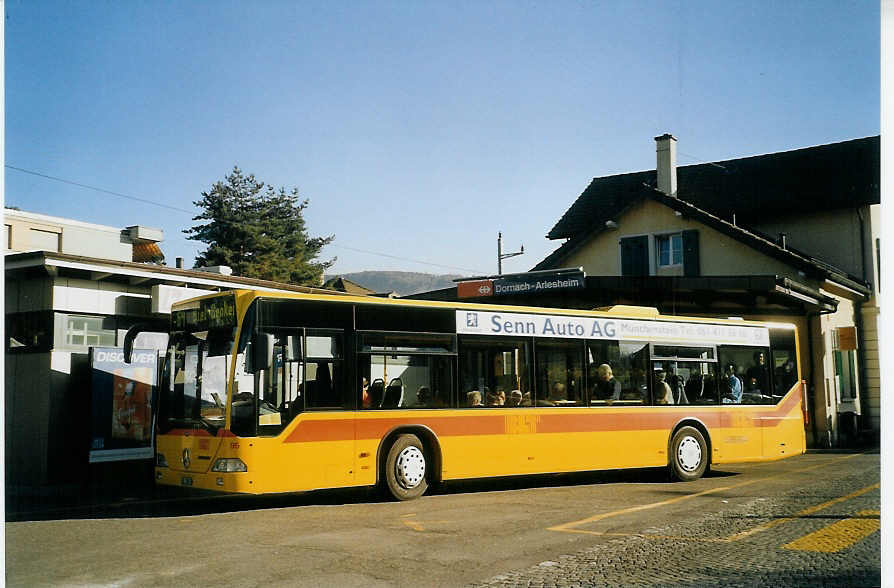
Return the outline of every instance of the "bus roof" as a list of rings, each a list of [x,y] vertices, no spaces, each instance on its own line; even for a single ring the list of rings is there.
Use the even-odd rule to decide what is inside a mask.
[[[177,302],[172,305],[172,312],[198,300],[234,294],[242,299],[240,306],[244,307],[255,298],[322,301],[368,305],[399,306],[421,308],[437,308],[447,310],[472,310],[538,314],[557,314],[569,316],[626,318],[644,320],[652,320],[753,325],[792,328],[792,324],[763,321],[742,320],[742,318],[706,317],[671,315],[663,315],[654,307],[626,305],[617,305],[589,310],[554,307],[547,307],[458,302],[437,301],[355,295],[336,292],[330,294],[279,292],[239,289],[224,291]]]

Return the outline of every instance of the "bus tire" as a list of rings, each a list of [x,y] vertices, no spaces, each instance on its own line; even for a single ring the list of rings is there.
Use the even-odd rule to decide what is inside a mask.
[[[669,471],[672,478],[679,481],[693,481],[698,479],[706,472],[709,459],[706,442],[701,432],[696,428],[689,426],[683,426],[675,433],[670,443]]]
[[[430,463],[422,443],[416,435],[404,434],[399,436],[391,446],[386,457],[384,468],[384,475],[385,487],[390,495],[395,499],[401,501],[414,499],[424,494],[428,487],[427,478]]]

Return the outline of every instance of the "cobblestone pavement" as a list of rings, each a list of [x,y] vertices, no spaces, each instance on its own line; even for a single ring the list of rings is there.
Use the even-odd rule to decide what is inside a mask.
[[[877,463],[855,472],[823,471],[814,486],[776,496],[761,496],[696,520],[659,527],[644,528],[636,533],[613,533],[605,524],[581,522],[555,531],[601,535],[608,540],[600,545],[545,561],[525,569],[499,575],[477,586],[571,587],[580,586],[697,586],[849,587],[881,585],[879,517],[880,513],[879,469]]]

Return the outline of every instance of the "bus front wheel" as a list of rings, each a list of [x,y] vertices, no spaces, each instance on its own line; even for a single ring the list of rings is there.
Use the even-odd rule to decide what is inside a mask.
[[[390,448],[386,458],[384,476],[387,489],[392,497],[400,501],[418,498],[427,490],[428,486],[426,478],[428,467],[428,462],[423,444],[416,435],[404,434],[398,437]]]
[[[690,426],[681,427],[674,435],[670,445],[670,458],[669,468],[671,476],[675,479],[681,481],[692,481],[701,477],[707,469],[708,459],[707,445],[701,432],[695,428]]]

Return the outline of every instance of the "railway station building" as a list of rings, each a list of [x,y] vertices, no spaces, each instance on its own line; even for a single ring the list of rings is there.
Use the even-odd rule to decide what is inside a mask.
[[[724,317],[791,322],[799,327],[802,377],[807,383],[809,422],[806,426],[809,447],[831,447],[873,442],[879,435],[881,402],[878,345],[879,308],[879,270],[880,140],[878,136],[778,153],[678,167],[676,161],[677,140],[669,134],[656,138],[656,169],[593,179],[546,236],[562,244],[527,273],[510,276],[487,276],[458,283],[457,287],[417,295],[429,299],[483,301],[534,306],[596,308],[620,304],[655,306],[662,314]]]

